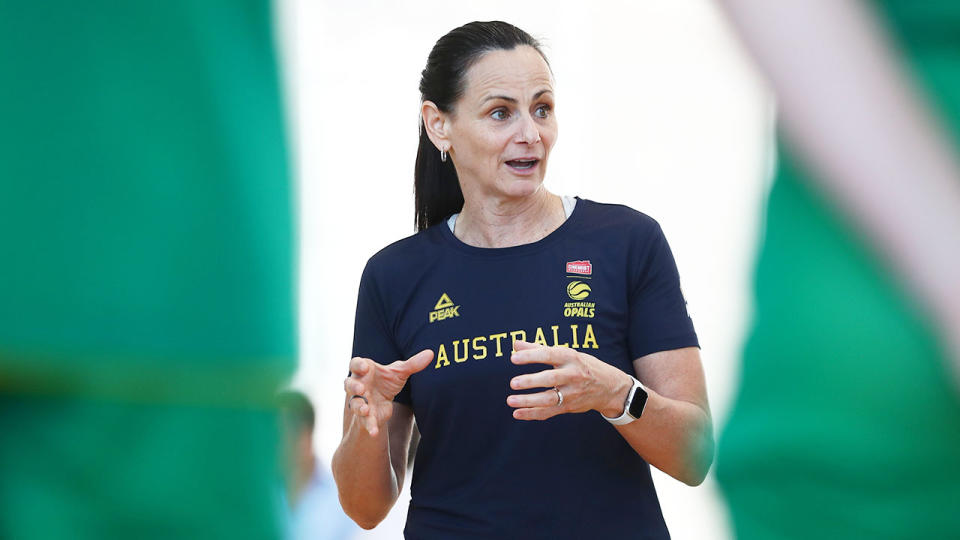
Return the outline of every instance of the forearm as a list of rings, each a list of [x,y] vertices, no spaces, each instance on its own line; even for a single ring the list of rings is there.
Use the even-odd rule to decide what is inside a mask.
[[[400,489],[400,480],[391,463],[388,429],[381,430],[376,436],[371,436],[364,427],[361,421],[355,417],[347,427],[343,438],[333,457],[332,467],[342,507],[347,514],[363,528],[368,529],[375,527],[387,514],[397,500]]]
[[[784,131],[817,180],[899,274],[907,287],[925,306],[953,351],[955,365],[960,375],[960,309],[960,250],[944,247],[960,237],[960,168],[950,141],[913,87],[884,33],[859,2],[736,0],[723,0],[725,8],[777,94]]]
[[[689,402],[667,398],[648,388],[648,398],[641,417],[631,423],[615,427],[635,451],[649,463],[667,474],[691,486],[699,485],[705,478],[713,461],[714,443],[712,421],[709,413],[699,406]],[[623,411],[624,401],[630,386],[626,381],[622,391],[614,393],[601,413],[609,417],[619,416]]]

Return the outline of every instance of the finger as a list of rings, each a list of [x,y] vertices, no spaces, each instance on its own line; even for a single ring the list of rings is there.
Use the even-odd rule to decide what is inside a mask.
[[[350,362],[350,372],[358,376],[363,376],[369,371],[372,360],[366,358],[358,357],[353,357]]]
[[[364,416],[368,415],[370,410],[369,405],[361,396],[354,396],[349,399],[348,403],[348,407],[355,415],[360,416]]]
[[[369,414],[366,416],[364,425],[367,429],[367,433],[369,433],[371,437],[376,437],[378,432],[380,434],[380,423],[376,413],[372,409]]]
[[[553,407],[545,407],[523,408],[515,409],[513,413],[513,418],[520,420],[545,420],[564,412],[561,407],[551,406]]]
[[[433,350],[426,349],[414,355],[407,360],[394,362],[391,366],[395,369],[402,375],[407,377],[422,370],[428,366],[433,359],[434,355]]]
[[[530,394],[516,394],[508,396],[507,401],[508,405],[515,408],[548,407],[557,406],[559,398],[555,390],[551,389],[546,391]]]
[[[564,348],[554,347],[550,347],[534,346],[534,348],[527,348],[516,351],[511,354],[511,361],[515,364],[519,365],[539,363],[557,366],[561,364],[563,359],[562,357]]]
[[[365,427],[368,432],[370,436],[374,437],[378,434],[379,430],[377,419],[375,414],[368,414],[365,418]]]
[[[513,352],[532,349],[543,347],[540,345],[520,340],[513,341]]]
[[[352,377],[348,377],[350,378],[345,379],[344,386],[345,392],[349,395],[362,395],[366,392],[365,386],[362,381]]]
[[[546,369],[537,373],[529,374],[519,375],[511,379],[510,387],[516,390],[537,388],[550,387],[554,387],[560,385],[562,381],[562,374],[561,370],[555,369]]]

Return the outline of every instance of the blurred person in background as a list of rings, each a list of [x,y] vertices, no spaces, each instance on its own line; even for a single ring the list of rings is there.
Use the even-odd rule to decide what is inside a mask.
[[[960,294],[960,3],[950,1],[879,0],[875,2],[787,0],[722,0],[726,10],[773,87],[779,103],[781,131],[777,175],[767,202],[765,230],[756,271],[756,310],[743,361],[741,388],[720,442],[717,474],[729,503],[738,538],[960,538]]]
[[[395,504],[406,473],[407,450],[414,419],[422,435],[415,459],[405,534],[408,538],[669,538],[648,465],[693,486],[703,481],[712,460],[712,427],[697,339],[680,287],[678,270],[662,230],[653,219],[628,207],[551,194],[543,185],[548,158],[557,136],[553,74],[538,44],[529,34],[505,22],[472,22],[448,33],[435,43],[421,76],[422,123],[415,175],[415,216],[419,233],[387,247],[370,259],[361,279],[349,376],[345,382],[344,433],[332,464],[344,510],[364,528],[374,528]]]
[[[319,460],[314,450],[313,439],[315,424],[315,411],[306,395],[293,390],[282,392],[279,399],[280,405],[284,461],[283,466],[286,485],[286,500],[290,513],[290,532],[293,540],[342,540],[353,538],[360,529],[341,510],[336,487],[325,466]]]
[[[269,1],[257,0],[134,2],[0,1],[0,333],[0,539],[280,538],[283,512],[277,481],[278,431],[274,396],[295,367],[295,330],[292,200]]]

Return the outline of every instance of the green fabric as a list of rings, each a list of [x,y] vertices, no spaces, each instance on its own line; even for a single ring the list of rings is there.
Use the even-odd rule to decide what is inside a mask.
[[[790,156],[788,148],[781,147],[781,164],[768,202],[765,234],[756,270],[756,313],[744,354],[740,391],[719,445],[717,475],[729,503],[738,538],[960,538],[960,396],[951,382],[946,359],[928,322],[845,218],[838,215]],[[919,78],[955,134],[960,126],[960,4],[953,2],[890,2],[881,5]],[[956,239],[928,239],[941,249],[956,249]],[[953,32],[936,31],[949,26]]]
[[[271,491],[276,465],[276,426],[270,398],[295,367],[292,200],[273,41],[271,7],[268,0],[0,1],[0,344],[0,538],[267,538],[280,533]]]

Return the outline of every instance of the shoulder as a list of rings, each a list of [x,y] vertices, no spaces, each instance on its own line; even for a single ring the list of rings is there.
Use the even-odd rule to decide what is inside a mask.
[[[364,279],[384,280],[394,276],[401,279],[409,273],[430,265],[442,252],[443,242],[441,226],[446,227],[446,223],[441,223],[392,243],[381,249],[368,259],[364,272]]]
[[[652,217],[644,213],[622,204],[602,203],[586,199],[579,199],[577,205],[579,210],[583,212],[579,221],[579,229],[584,233],[602,233],[615,239],[636,241],[651,240],[664,236],[659,223]]]

